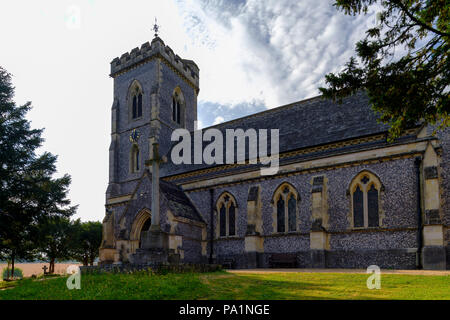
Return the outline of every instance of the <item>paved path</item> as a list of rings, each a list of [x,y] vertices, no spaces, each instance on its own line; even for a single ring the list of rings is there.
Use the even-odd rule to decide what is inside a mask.
[[[269,273],[327,273],[352,273],[365,274],[367,273],[365,269],[291,269],[285,268],[287,269],[241,269],[225,270],[228,272],[238,274],[254,273],[258,274]],[[393,274],[416,275],[421,275],[444,276],[450,276],[450,270],[393,270],[381,269],[381,274]]]

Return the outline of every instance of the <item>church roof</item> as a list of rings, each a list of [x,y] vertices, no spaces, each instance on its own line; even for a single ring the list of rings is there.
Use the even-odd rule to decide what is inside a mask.
[[[185,194],[180,187],[173,183],[165,181],[160,179],[159,186],[160,195],[166,199],[168,204],[168,208],[170,209],[174,216],[186,218],[198,222],[205,222],[201,215],[186,194]],[[132,200],[128,202],[127,206],[122,215],[119,221],[126,215],[129,210],[141,209],[142,204],[135,200],[136,199],[135,195],[141,190],[146,190],[146,188],[151,188],[152,182],[152,174],[146,169],[138,182],[132,194]],[[143,185],[143,183],[147,183],[148,185]]]
[[[174,184],[160,179],[160,192],[164,195],[168,202],[169,207],[172,213],[176,216],[190,219],[195,221],[204,222],[203,218],[201,216],[190,200],[186,195],[181,189],[181,188]]]
[[[388,126],[377,121],[377,116],[370,106],[368,98],[365,92],[361,92],[344,99],[342,104],[335,103],[320,96],[265,111],[202,129],[202,131],[212,128],[220,129],[225,135],[225,130],[241,128],[245,130],[250,129],[279,129],[279,154],[291,151],[366,136],[387,132]],[[206,168],[213,166],[204,164],[194,165],[185,164],[175,165],[169,159],[169,163],[161,168],[162,174],[168,176]],[[205,141],[204,146],[210,143]],[[167,158],[170,158],[170,150]]]

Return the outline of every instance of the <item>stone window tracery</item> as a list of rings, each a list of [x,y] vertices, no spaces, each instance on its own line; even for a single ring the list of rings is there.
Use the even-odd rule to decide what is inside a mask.
[[[218,222],[219,237],[236,236],[236,232],[237,226],[236,227],[237,217],[237,206],[235,198],[227,192],[224,192],[219,198],[217,202]]]
[[[130,103],[130,116],[131,120],[133,120],[141,118],[143,113],[143,93],[142,88],[138,81],[136,80],[135,80],[130,87],[129,99]]]
[[[380,180],[373,174],[367,171],[363,171],[356,176],[352,181],[350,188],[351,200],[352,222],[354,228],[360,228],[379,227],[380,223],[380,214],[379,210],[380,192],[382,188]]]
[[[172,112],[172,121],[182,126],[184,126],[184,98],[180,88],[178,86],[174,91],[172,98],[171,106]]]
[[[297,231],[298,219],[297,220],[298,212],[298,204],[299,198],[298,193],[294,187],[287,183],[285,183],[280,186],[276,190],[273,197],[273,201],[275,205],[275,218],[274,216],[276,222],[274,230],[278,233],[293,232]]]

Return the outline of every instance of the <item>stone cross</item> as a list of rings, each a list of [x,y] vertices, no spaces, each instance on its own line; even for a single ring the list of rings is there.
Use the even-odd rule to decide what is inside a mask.
[[[46,273],[47,275],[47,270],[48,268],[45,264],[42,269],[43,269],[45,275]]]
[[[152,158],[145,163],[146,166],[152,166],[152,193],[151,216],[151,225],[150,230],[154,230],[156,231],[160,230],[160,217],[159,194],[159,167],[160,163],[165,162],[163,158],[159,154],[158,149],[159,145],[156,141],[153,145],[153,153]]]

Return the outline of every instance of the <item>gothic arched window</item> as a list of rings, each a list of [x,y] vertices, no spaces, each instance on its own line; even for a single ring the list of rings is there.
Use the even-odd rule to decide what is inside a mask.
[[[225,191],[219,198],[217,202],[218,222],[218,237],[235,236],[236,234],[237,210],[236,200],[232,195]]]
[[[130,87],[129,100],[131,102],[130,109],[130,115],[132,120],[141,118],[143,113],[143,95],[142,88],[138,81],[135,80]]]
[[[184,114],[184,108],[183,110],[184,104],[184,100],[183,95],[180,88],[178,86],[174,91],[172,98],[172,121],[176,122],[177,124],[182,125],[184,124],[183,118]]]
[[[380,193],[382,186],[380,180],[373,174],[367,171],[363,171],[356,176],[352,181],[350,186],[352,217],[352,223],[354,228],[378,227],[380,224],[379,204],[380,198]]]
[[[130,168],[131,173],[134,173],[139,172],[140,168],[140,152],[138,147],[135,143],[132,147],[131,151],[130,162]]]
[[[273,198],[274,206],[274,217],[275,225],[274,230],[279,233],[289,232],[293,232],[297,231],[298,221],[297,223],[298,209],[297,211],[298,205],[299,197],[297,192],[293,186],[288,183],[284,183],[278,187],[274,194]]]

